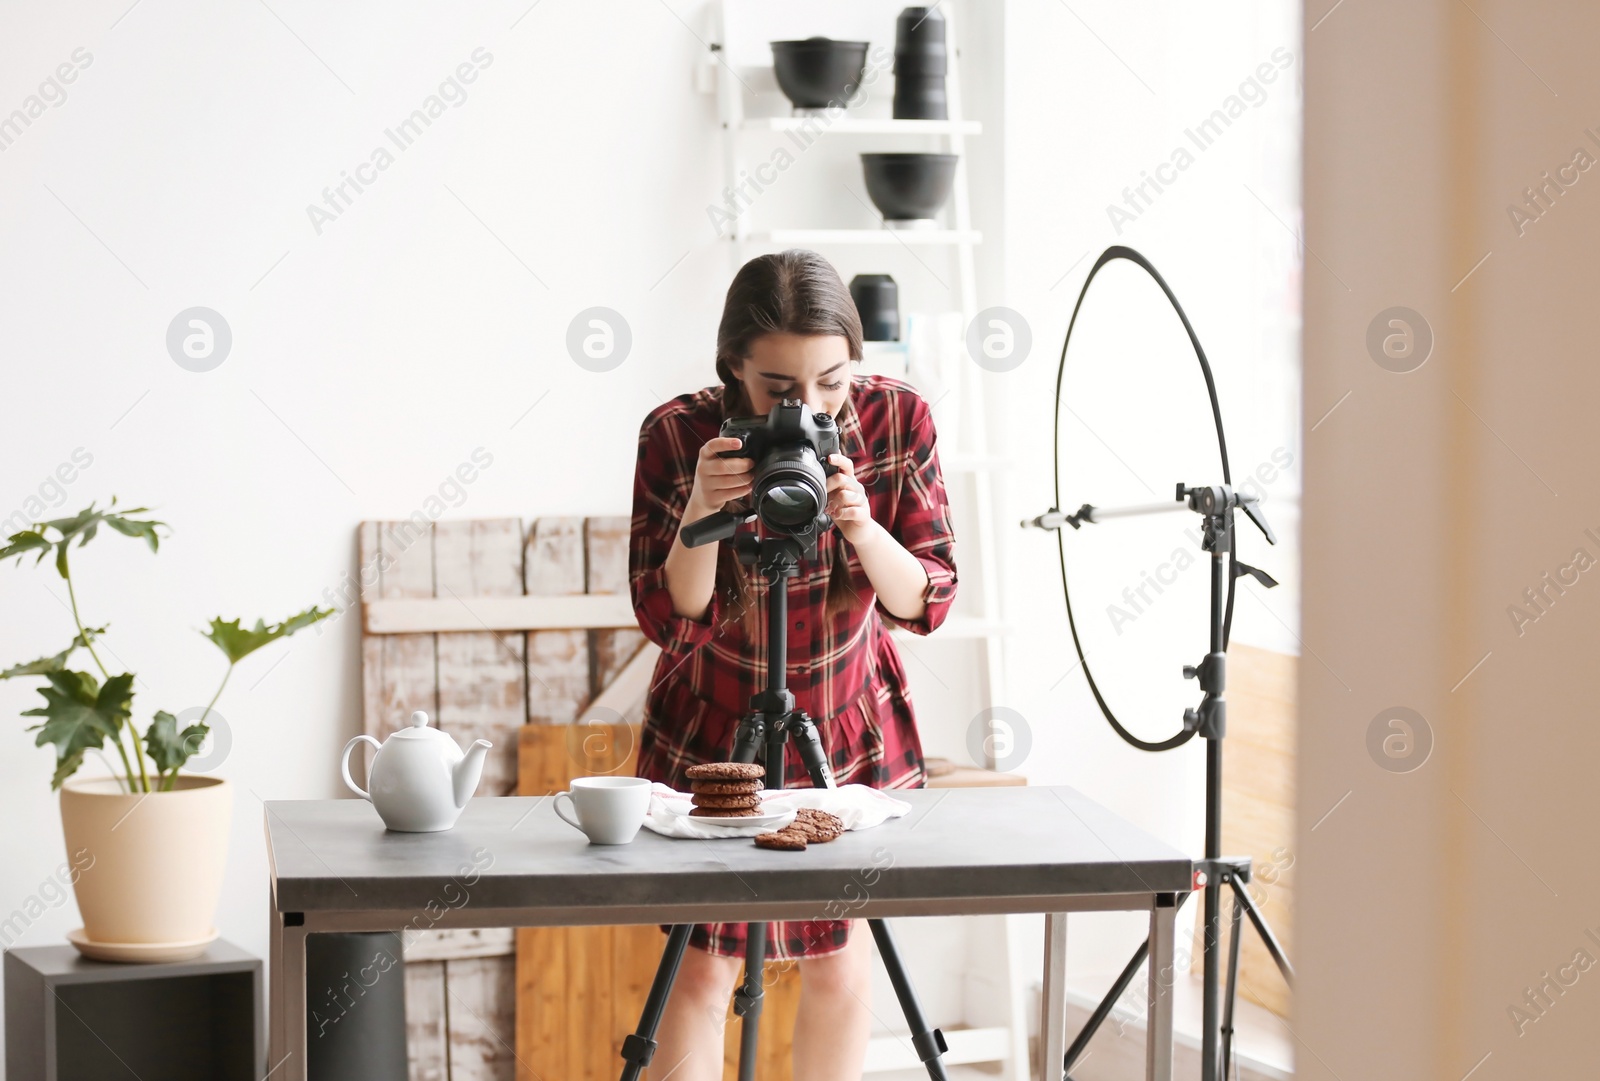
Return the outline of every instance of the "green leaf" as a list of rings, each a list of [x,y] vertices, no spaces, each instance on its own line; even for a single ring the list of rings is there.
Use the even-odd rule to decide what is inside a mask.
[[[14,556],[18,557],[19,562],[22,555],[30,551],[38,550],[40,561],[48,552],[53,544],[39,532],[31,531],[23,531],[11,535],[5,547],[0,549],[0,560]]]
[[[159,536],[156,527],[165,526],[163,522],[148,520],[135,521],[122,515],[106,514],[103,518],[104,523],[118,532],[130,537],[143,537],[147,542],[152,552],[158,552]],[[143,513],[147,508],[136,508],[126,513]],[[89,535],[92,535],[93,529],[91,525]]]
[[[147,513],[150,508],[140,507],[118,509],[115,496],[105,510],[99,510],[93,503],[72,517],[53,520],[43,523],[38,535],[42,536],[44,530],[53,530],[60,536],[53,540],[45,539],[45,543],[59,545],[58,565],[65,560],[65,547],[73,538],[78,538],[80,548],[93,539],[102,523],[128,537],[143,537],[153,551],[158,551],[159,539],[158,528],[166,528],[166,523],[154,520],[136,519],[129,516]]]
[[[208,726],[200,724],[191,725],[180,733],[177,728],[176,716],[164,711],[157,711],[145,734],[145,744],[151,759],[160,772],[176,771],[195,753],[199,750],[210,730]]]
[[[288,636],[334,614],[334,609],[321,609],[314,607],[292,616],[280,623],[269,626],[258,619],[253,629],[243,629],[239,620],[223,621],[220,617],[212,619],[209,632],[201,632],[224,653],[232,664],[277,639]]]
[[[103,634],[106,628],[86,628],[83,634],[75,637],[66,649],[57,654],[44,657],[0,671],[0,680],[33,675],[44,675],[64,669],[67,661],[77,648],[87,646],[91,640]]]
[[[51,781],[55,790],[80,767],[87,749],[103,747],[106,737],[115,740],[119,728],[130,717],[133,675],[128,673],[109,678],[102,687],[90,673],[63,670],[46,673],[50,686],[38,688],[47,705],[23,712],[23,716],[38,716],[46,719],[37,727],[36,747],[51,744],[56,747],[58,767]]]

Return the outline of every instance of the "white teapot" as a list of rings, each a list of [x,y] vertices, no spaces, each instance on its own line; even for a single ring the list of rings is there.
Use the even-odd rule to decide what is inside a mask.
[[[388,829],[406,832],[437,832],[451,829],[477,786],[490,742],[478,738],[464,755],[453,738],[428,724],[428,713],[419,710],[410,717],[410,725],[391,734],[382,744],[368,734],[357,735],[345,746],[341,762],[342,779],[353,792],[372,803]],[[351,752],[364,740],[377,748],[369,770],[370,792],[356,785],[349,768]]]

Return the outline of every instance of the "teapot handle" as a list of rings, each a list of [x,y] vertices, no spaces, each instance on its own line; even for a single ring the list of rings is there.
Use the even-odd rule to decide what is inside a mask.
[[[351,791],[370,802],[371,798],[370,794],[355,783],[350,772],[350,756],[353,749],[363,741],[371,743],[375,749],[381,749],[381,744],[374,738],[365,734],[360,734],[349,741],[344,749],[341,761],[341,771],[344,782]]]

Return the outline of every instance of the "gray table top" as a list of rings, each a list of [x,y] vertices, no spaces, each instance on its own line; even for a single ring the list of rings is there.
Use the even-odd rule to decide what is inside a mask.
[[[414,835],[386,831],[372,806],[361,800],[267,802],[266,828],[276,907],[279,912],[444,912],[446,926],[459,910],[519,910],[533,923],[635,922],[641,912],[673,911],[663,922],[703,918],[737,918],[734,911],[769,912],[769,918],[821,915],[845,901],[854,915],[891,915],[938,911],[1047,911],[1040,899],[1187,892],[1191,885],[1191,859],[1067,786],[900,791],[893,794],[912,804],[911,814],[797,853],[760,849],[748,837],[719,840],[669,839],[645,830],[627,846],[594,846],[555,815],[548,797],[473,798],[452,831]],[[472,925],[466,912],[454,924]]]

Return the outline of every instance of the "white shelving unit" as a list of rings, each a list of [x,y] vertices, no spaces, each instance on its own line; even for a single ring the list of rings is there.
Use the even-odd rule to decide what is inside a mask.
[[[751,247],[806,247],[826,252],[830,247],[881,246],[944,250],[954,262],[961,327],[978,314],[974,249],[984,238],[972,227],[965,138],[982,135],[982,123],[964,118],[956,13],[943,5],[950,64],[946,81],[949,120],[912,120],[843,116],[831,118],[745,115],[749,68],[735,69],[727,33],[729,0],[713,5],[708,68],[714,83],[723,138],[723,163],[727,188],[736,189],[746,165],[744,135],[782,133],[837,139],[878,136],[921,136],[938,142],[937,150],[958,156],[947,220],[936,228],[820,228],[784,223],[753,231],[745,214],[736,216],[728,238],[741,265]],[[987,439],[982,372],[975,363],[962,364],[953,389],[961,408],[957,445],[941,444],[940,457],[949,484],[962,486],[961,498],[972,511],[975,535],[962,540],[961,586],[965,596],[976,590],[980,600],[977,614],[951,615],[931,639],[973,642],[978,653],[979,699],[987,705],[1005,704],[1003,643],[993,473],[1009,464],[992,452]],[[996,932],[984,939],[992,948],[970,950],[968,984],[982,986],[987,1017],[1004,1016],[1006,1023],[947,1029],[948,1063],[999,1064],[1007,1081],[1024,1081],[1029,1076],[1027,1010],[1037,974],[1022,971],[1011,917],[978,917]],[[920,1067],[903,1034],[873,1038],[866,1071],[876,1074]],[[771,87],[770,62],[757,82]],[[996,990],[1006,998],[1004,1004],[992,1001]],[[891,28],[896,7],[886,7]],[[994,767],[988,753],[983,766]]]
[[[969,247],[981,242],[981,233],[971,230],[962,231],[939,229],[916,230],[866,229],[776,229],[751,233],[735,241],[741,243],[752,242],[763,244],[802,245],[864,245],[887,246],[898,244],[909,246]]]

